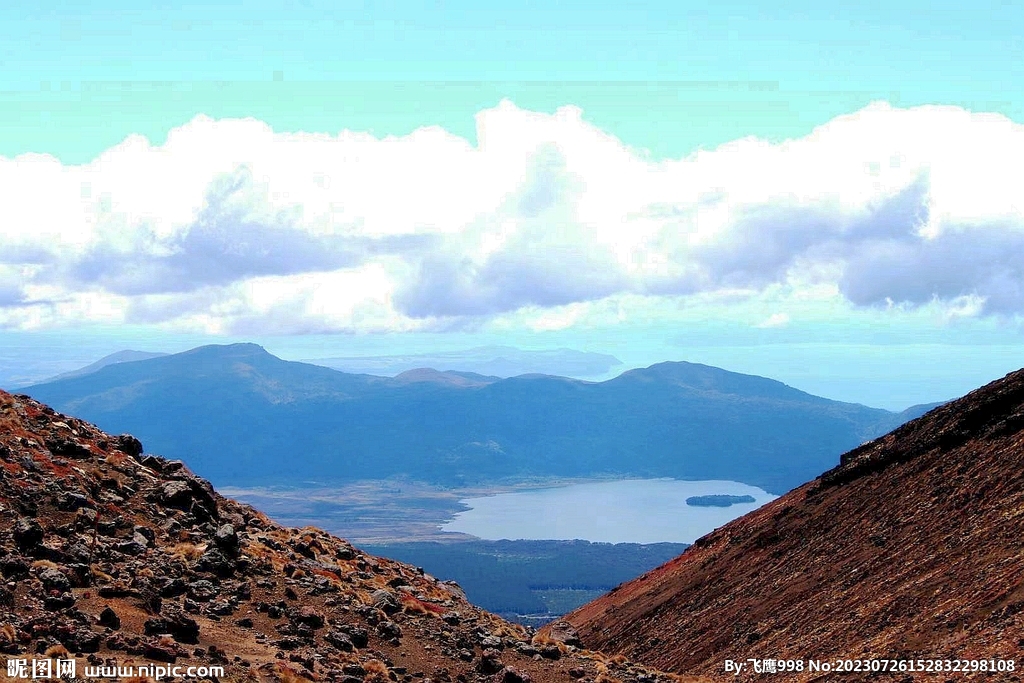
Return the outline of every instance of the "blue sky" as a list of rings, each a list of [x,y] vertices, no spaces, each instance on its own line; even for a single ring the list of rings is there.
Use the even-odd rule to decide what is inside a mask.
[[[1024,114],[1024,17],[1011,3],[858,3],[835,10],[820,4],[682,3],[173,3],[44,3],[0,9],[0,193],[7,208],[0,244],[0,382],[40,349],[67,366],[126,346],[171,351],[207,341],[254,339],[287,358],[422,353],[505,343],[532,349],[567,347],[612,354],[631,366],[678,358],[771,376],[822,395],[890,407],[948,398],[1022,365],[1024,219],[1019,195]]]

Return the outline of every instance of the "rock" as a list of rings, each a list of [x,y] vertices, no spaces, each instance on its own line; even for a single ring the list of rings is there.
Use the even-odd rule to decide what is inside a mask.
[[[43,570],[38,576],[43,585],[44,589],[48,590],[56,590],[60,592],[66,592],[71,590],[71,584],[67,576],[62,572],[56,569],[49,568]]]
[[[217,519],[219,515],[215,492],[210,482],[194,475],[187,475],[181,480],[187,483],[193,495],[193,503],[189,508],[191,513],[198,518],[204,520]]]
[[[230,524],[223,524],[217,531],[214,537],[214,543],[220,548],[229,554],[233,554],[237,553],[239,546],[239,540],[234,526]]]
[[[182,613],[176,612],[166,616],[148,619],[144,624],[144,632],[148,635],[156,635],[169,634],[178,642],[193,644],[198,643],[200,628],[195,620]]]
[[[66,609],[73,606],[76,601],[74,595],[70,592],[65,592],[59,594],[49,595],[44,598],[44,606],[46,610],[55,612]]]
[[[152,618],[144,621],[144,633],[147,635],[155,635],[170,634],[170,627],[168,621],[163,618]]]
[[[88,497],[82,494],[75,492],[66,492],[59,496],[56,503],[58,508],[63,511],[76,511],[83,508],[92,508],[93,506]]]
[[[194,600],[205,602],[213,599],[218,593],[217,587],[211,582],[204,579],[191,582],[187,584],[187,595]]]
[[[371,604],[387,614],[393,614],[401,610],[401,605],[391,593],[382,589],[378,589],[371,594]]]
[[[324,626],[325,621],[323,615],[318,612],[313,608],[309,606],[304,606],[290,615],[290,619],[295,622],[303,624],[312,629],[318,629]]]
[[[555,645],[546,645],[541,647],[539,651],[540,655],[545,659],[555,660],[559,660],[562,655],[561,649]]]
[[[339,650],[345,652],[351,652],[354,648],[354,644],[349,636],[336,630],[330,630],[324,636],[324,640],[335,647]]]
[[[35,549],[42,544],[44,533],[42,528],[36,520],[27,518],[19,518],[15,523],[12,529],[13,538],[17,547],[23,551],[30,551]]]
[[[181,509],[189,509],[193,500],[193,495],[191,487],[184,481],[178,480],[166,483],[161,489],[158,498],[164,505]]]
[[[236,607],[226,600],[219,600],[209,604],[207,609],[207,613],[219,616],[228,616],[234,613]]]
[[[188,590],[185,581],[179,577],[175,577],[166,579],[160,589],[160,596],[167,598],[171,598],[179,596],[183,594]]]
[[[302,643],[299,639],[292,637],[286,637],[273,642],[275,646],[282,650],[294,650],[301,647]]]
[[[186,469],[184,462],[180,460],[165,460],[162,464],[162,470],[164,474],[172,474]]]
[[[570,623],[564,620],[558,620],[548,625],[546,629],[548,637],[552,640],[569,646],[582,647],[582,643],[576,630]]]
[[[480,660],[477,664],[476,669],[479,673],[489,675],[497,673],[502,670],[504,666],[500,659],[500,653],[496,650],[490,649],[484,651],[481,656]]]
[[[362,649],[367,647],[369,640],[369,633],[365,628],[352,626],[343,626],[338,629],[347,634],[356,648]]]
[[[97,592],[101,597],[112,598],[117,598],[137,595],[137,591],[120,582],[117,582],[113,584],[100,587]]]
[[[195,567],[197,571],[212,573],[222,577],[231,576],[234,572],[235,567],[232,559],[222,550],[218,547],[211,547],[204,552],[196,562]]]
[[[116,546],[117,551],[126,555],[140,555],[145,552],[145,543],[135,539],[130,539],[126,541],[123,541]]]
[[[362,677],[366,675],[365,669],[359,662],[348,662],[342,665],[342,671],[345,675],[358,677]]]
[[[99,625],[116,630],[120,629],[121,624],[119,616],[116,613],[110,606],[105,606],[98,618]]]
[[[494,676],[492,680],[496,683],[532,683],[532,678],[526,673],[518,670],[510,666],[506,666]]]
[[[143,446],[139,440],[130,434],[123,434],[117,437],[116,444],[117,449],[130,456],[137,459],[143,452]]]
[[[8,556],[0,560],[0,571],[6,579],[17,579],[28,575],[30,571],[30,563],[24,558],[16,556]]]
[[[480,646],[485,649],[493,649],[500,650],[504,648],[501,638],[493,635],[488,635],[488,636],[481,638],[479,642]]]
[[[92,454],[88,447],[74,440],[60,437],[62,438],[47,439],[46,444],[47,449],[55,456],[80,460],[82,459],[89,458]]]
[[[178,656],[177,650],[172,646],[159,643],[147,643],[144,647],[143,653],[145,657],[159,662],[174,663]]]
[[[379,624],[376,629],[383,639],[401,638],[402,634],[402,630],[395,622],[388,620],[389,621],[384,621]]]
[[[157,472],[163,472],[164,468],[165,459],[155,455],[146,455],[139,458],[139,463]]]
[[[100,648],[102,640],[101,635],[87,628],[80,628],[72,631],[61,639],[62,644],[71,652],[78,653],[96,653]]]
[[[439,581],[439,585],[443,587],[456,597],[462,600],[467,600],[467,596],[461,587],[457,582],[451,580]]]

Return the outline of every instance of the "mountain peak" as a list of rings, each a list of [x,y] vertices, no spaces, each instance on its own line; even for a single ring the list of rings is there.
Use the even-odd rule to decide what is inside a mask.
[[[812,401],[820,401],[825,400],[794,388],[779,381],[755,375],[739,373],[712,366],[684,361],[666,361],[646,367],[627,371],[609,382],[662,382],[692,389],[696,391],[711,391],[726,394],[758,395],[767,398]]]
[[[272,355],[262,346],[255,343],[247,342],[239,342],[241,343],[223,344],[214,344],[197,347],[177,355],[195,355],[230,358],[251,357],[278,358]]]
[[[484,386],[499,380],[499,378],[481,375],[474,373],[450,371],[441,371],[431,368],[418,368],[403,372],[392,378],[398,384],[428,383],[459,387],[467,387]]]

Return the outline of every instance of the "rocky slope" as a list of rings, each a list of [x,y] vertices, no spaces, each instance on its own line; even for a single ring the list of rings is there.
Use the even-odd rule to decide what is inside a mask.
[[[424,681],[609,681],[609,666],[621,681],[666,681],[670,678],[623,661],[576,649],[570,628],[544,639],[469,605],[456,585],[440,582],[410,566],[364,554],[344,541],[313,528],[284,528],[250,507],[223,498],[182,463],[144,454],[140,443],[130,435],[112,437],[79,420],[63,416],[29,398],[0,393],[0,651],[11,658],[78,656],[79,672],[88,664],[174,662],[183,666],[224,665],[227,680]]]
[[[839,466],[770,504],[707,535],[679,557],[569,615],[585,645],[625,655],[664,670],[706,674],[728,680],[757,680],[757,675],[723,676],[725,660],[755,658],[1016,658],[1016,672],[975,676],[989,680],[1022,680],[1024,641],[1024,371],[1018,371],[843,455]],[[820,680],[806,673],[773,675],[770,680]],[[915,675],[877,675],[871,680],[916,680]],[[953,680],[970,679],[973,675],[945,674]]]

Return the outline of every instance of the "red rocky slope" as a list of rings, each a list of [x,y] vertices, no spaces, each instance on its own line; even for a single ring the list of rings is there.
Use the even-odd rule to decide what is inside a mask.
[[[703,674],[728,680],[760,679],[748,671],[737,677],[724,675],[724,661],[752,658],[914,658],[942,659],[1015,658],[1015,672],[990,675],[987,680],[1022,680],[1024,645],[1024,371],[1018,371],[844,455],[838,468],[704,537],[681,556],[568,615],[586,646],[624,655],[665,670]],[[806,673],[773,675],[769,680],[815,680]],[[871,680],[917,679],[904,672]]]

